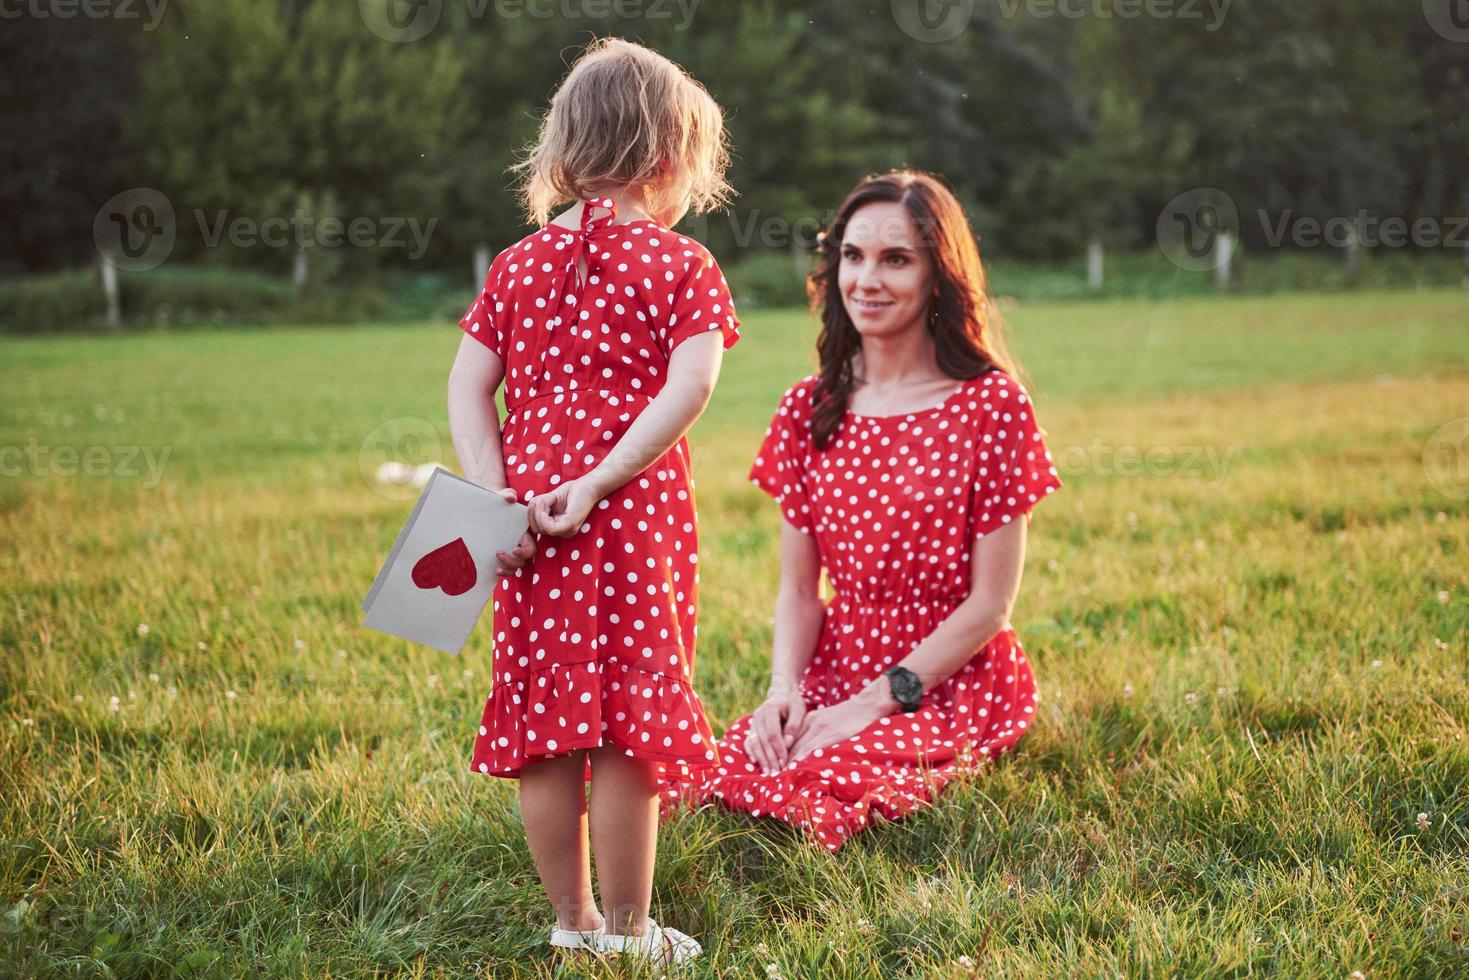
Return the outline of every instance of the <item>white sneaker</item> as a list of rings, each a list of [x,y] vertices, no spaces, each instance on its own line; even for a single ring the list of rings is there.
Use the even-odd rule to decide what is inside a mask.
[[[637,936],[617,935],[601,932],[598,937],[599,951],[649,958],[660,967],[684,962],[697,957],[702,951],[701,945],[691,937],[676,929],[661,927],[650,918],[645,933]]]
[[[553,947],[568,949],[586,949],[594,951],[600,951],[599,946],[604,926],[590,931],[582,931],[563,929],[558,926],[551,929],[549,943]]]

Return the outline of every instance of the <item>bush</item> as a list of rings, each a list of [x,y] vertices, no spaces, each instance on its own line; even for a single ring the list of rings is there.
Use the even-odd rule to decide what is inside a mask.
[[[99,271],[95,269],[80,269],[39,276],[0,280],[0,333],[36,332],[93,328],[103,323],[106,312]]]
[[[805,253],[781,252],[758,252],[750,254],[724,269],[737,310],[743,311],[763,308],[801,306],[806,306],[805,272],[809,264]]]

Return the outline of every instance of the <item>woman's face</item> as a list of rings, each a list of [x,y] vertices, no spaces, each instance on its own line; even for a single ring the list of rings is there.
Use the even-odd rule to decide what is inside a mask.
[[[904,206],[896,202],[875,202],[863,206],[853,213],[846,224],[838,271],[838,284],[848,316],[862,336],[891,336],[912,329],[922,329],[933,299],[933,263],[928,251],[920,247],[918,230]]]

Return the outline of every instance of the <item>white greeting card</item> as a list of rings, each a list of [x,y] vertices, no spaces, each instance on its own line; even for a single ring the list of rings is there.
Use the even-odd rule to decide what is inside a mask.
[[[527,508],[441,468],[435,468],[360,608],[366,613],[363,626],[456,654],[461,651],[495,589],[496,552],[514,550],[528,526]]]

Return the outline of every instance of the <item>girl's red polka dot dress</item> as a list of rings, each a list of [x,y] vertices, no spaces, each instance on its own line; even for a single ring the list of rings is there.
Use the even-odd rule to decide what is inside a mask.
[[[817,378],[808,376],[784,395],[749,474],[751,480],[776,499],[787,521],[814,538],[836,596],[828,603],[818,646],[799,686],[809,710],[847,700],[907,656],[969,593],[973,541],[1015,519],[1061,486],[1027,394],[1015,380],[997,369],[965,383],[938,406],[903,416],[862,416],[849,412],[825,451],[817,451],[811,441],[811,399]],[[660,791],[664,813],[707,802],[800,826],[809,840],[834,852],[877,816],[896,820],[928,804],[948,781],[1009,750],[1030,726],[1038,698],[1032,672],[1014,630],[1008,624],[947,681],[925,694],[919,711],[889,715],[853,737],[812,753],[785,770],[766,776],[744,750],[751,716],[735,721],[719,742],[721,765],[686,779],[667,779]]]
[[[470,771],[513,778],[534,761],[606,744],[659,764],[659,773],[689,774],[720,760],[703,707],[691,684],[695,656],[698,562],[695,503],[687,443],[682,439],[646,470],[597,504],[576,536],[539,538],[536,558],[496,587],[493,599],[493,680],[471,755]],[[483,291],[458,324],[496,352],[505,364],[503,443],[507,480],[523,502],[594,469],[663,386],[673,348],[696,334],[719,329],[725,349],[737,343],[739,322],[722,271],[704,246],[649,219],[614,225],[615,203],[607,197],[587,201],[580,230],[549,224],[497,255],[488,272]]]

